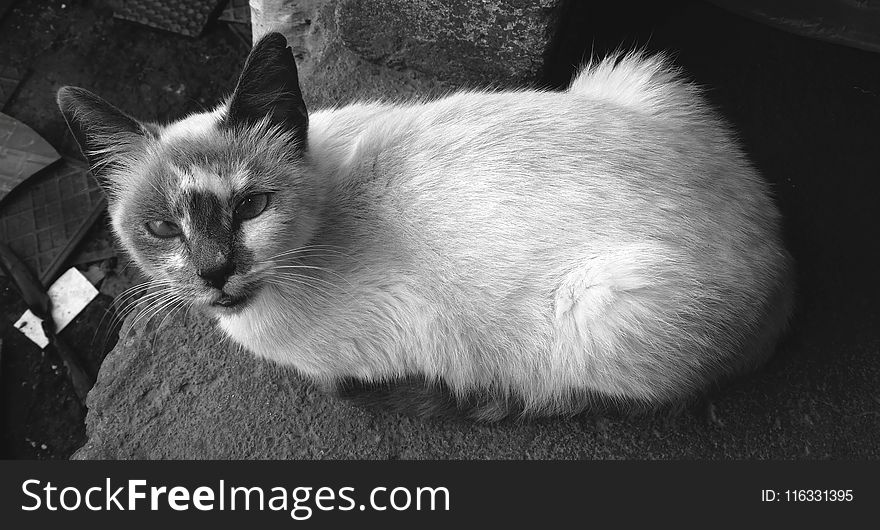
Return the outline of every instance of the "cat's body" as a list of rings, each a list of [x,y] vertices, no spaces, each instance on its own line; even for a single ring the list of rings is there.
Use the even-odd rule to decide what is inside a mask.
[[[253,353],[295,368],[327,386],[350,380],[380,383],[415,379],[441,384],[462,403],[478,403],[471,415],[494,420],[512,409],[530,414],[573,412],[599,397],[655,405],[692,394],[719,378],[756,365],[771,354],[792,310],[790,260],[780,241],[778,213],[766,188],[722,122],[705,108],[697,90],[677,77],[661,59],[633,55],[604,61],[584,70],[566,91],[464,92],[431,102],[402,105],[371,103],[315,112],[290,145],[308,144],[295,158],[266,147],[266,120],[252,119],[247,130],[228,126],[229,106],[145,133],[161,146],[150,148],[170,161],[179,189],[232,197],[243,170],[271,172],[272,191],[289,172],[296,197],[273,191],[275,209],[290,205],[289,218],[273,210],[241,221],[242,237],[233,234],[229,254],[248,255],[243,268],[262,282],[227,277],[230,291],[250,289],[243,304],[213,304],[221,329]],[[162,268],[185,268],[191,244],[174,247],[180,256],[157,260],[145,255],[140,233],[133,235],[121,190],[110,205],[116,231],[144,269],[159,278],[175,278]],[[221,153],[234,162],[237,142],[279,158],[278,171],[200,158],[198,153]],[[118,165],[112,172],[151,173],[158,162],[141,155],[136,161]],[[184,219],[181,238],[187,242],[193,221]],[[219,142],[215,139],[224,127],[236,132]]]

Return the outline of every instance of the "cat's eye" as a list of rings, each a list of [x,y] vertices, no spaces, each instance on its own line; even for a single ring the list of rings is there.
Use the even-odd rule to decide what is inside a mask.
[[[269,193],[258,193],[246,197],[239,202],[236,206],[234,216],[239,220],[246,220],[255,218],[265,211],[269,201]]]
[[[145,224],[149,232],[154,236],[160,238],[170,238],[179,236],[182,232],[179,226],[172,222],[159,220],[161,221],[150,221]]]

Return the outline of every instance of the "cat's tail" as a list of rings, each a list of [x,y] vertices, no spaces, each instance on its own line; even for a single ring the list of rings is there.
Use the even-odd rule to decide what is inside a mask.
[[[669,58],[662,54],[649,55],[642,51],[615,52],[601,60],[592,60],[582,68],[569,86],[569,92],[591,99],[609,102],[649,115],[660,115],[667,117],[678,115],[683,117],[692,116],[701,112],[703,105],[700,90],[696,85],[686,80],[678,67],[674,66]]]

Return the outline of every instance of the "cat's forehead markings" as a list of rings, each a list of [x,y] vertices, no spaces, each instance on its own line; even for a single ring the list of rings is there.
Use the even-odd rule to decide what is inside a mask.
[[[179,220],[181,229],[184,235],[188,237],[194,233],[191,217],[188,209],[184,209],[181,217]]]
[[[211,193],[220,198],[228,198],[232,192],[229,185],[220,175],[213,171],[198,165],[194,165],[183,167],[172,165],[171,168],[177,176],[180,190],[186,192],[204,192]]]
[[[250,179],[250,171],[246,166],[242,164],[231,174],[230,180],[230,184],[232,188],[238,190],[242,189],[246,187]]]

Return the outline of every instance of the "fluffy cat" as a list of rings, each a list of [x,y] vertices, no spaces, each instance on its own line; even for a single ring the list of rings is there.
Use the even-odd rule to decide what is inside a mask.
[[[165,126],[137,121],[84,89],[65,87],[58,92],[58,105],[107,192],[113,230],[139,266],[165,291],[165,310],[186,304],[205,308],[231,338],[255,354],[293,367],[319,384],[351,396],[369,395],[411,412],[430,414],[455,409],[477,419],[496,420],[512,413],[529,416],[575,412],[604,402],[657,406],[689,396],[722,378],[754,367],[771,355],[793,309],[791,260],[780,240],[780,217],[765,184],[747,160],[730,129],[708,108],[698,90],[663,59],[633,52],[586,65],[566,91],[465,91],[432,101],[407,104],[363,103],[306,113],[294,59],[281,34],[269,34],[254,46],[231,98],[214,109]]]

